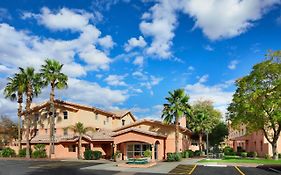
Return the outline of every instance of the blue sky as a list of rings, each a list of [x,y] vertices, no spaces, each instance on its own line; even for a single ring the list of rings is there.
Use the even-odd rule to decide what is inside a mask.
[[[106,0],[102,1],[48,0],[35,1],[27,0],[0,0],[0,92],[0,113],[16,118],[16,104],[4,98],[2,94],[7,78],[16,72],[18,67],[34,66],[38,71],[45,58],[55,58],[65,65],[63,70],[69,77],[69,88],[56,93],[57,98],[74,102],[91,105],[111,110],[130,109],[139,118],[160,118],[162,106],[169,91],[183,87],[190,96],[190,101],[203,100],[212,100],[216,108],[224,112],[235,89],[234,81],[250,72],[252,66],[263,60],[268,49],[276,50],[280,49],[281,33],[281,0],[230,0],[226,1],[214,0],[165,0],[161,1],[153,0]],[[46,88],[39,97],[34,100],[38,103],[47,100],[50,89]]]

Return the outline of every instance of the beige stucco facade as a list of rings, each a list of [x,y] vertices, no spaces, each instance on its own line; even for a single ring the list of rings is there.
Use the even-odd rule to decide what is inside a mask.
[[[120,151],[124,160],[130,157],[142,156],[146,149],[154,150],[151,158],[159,160],[165,159],[168,152],[175,152],[175,125],[164,125],[161,121],[151,120],[143,120],[137,121],[133,114],[129,111],[106,111],[93,107],[56,100],[55,105],[56,111],[55,120],[55,151],[52,157],[55,158],[76,158],[77,156],[78,136],[71,130],[66,128],[80,122],[86,127],[91,127],[95,130],[87,132],[82,138],[82,154],[87,149],[96,150],[101,151],[104,158],[110,159],[115,151]],[[49,110],[49,104],[48,102],[37,105],[33,105],[31,111],[33,115],[32,121],[31,144],[32,146],[39,143],[46,144],[46,149],[49,150],[49,140],[50,130],[48,110]],[[179,151],[187,150],[191,144],[190,136],[192,135],[191,131],[186,128],[186,119],[183,117],[180,122],[179,145]],[[25,140],[23,137],[23,144],[25,144]]]

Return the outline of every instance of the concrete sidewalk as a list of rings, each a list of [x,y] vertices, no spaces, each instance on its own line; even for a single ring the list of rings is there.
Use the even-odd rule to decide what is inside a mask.
[[[102,164],[97,165],[88,167],[81,168],[81,170],[102,170],[113,171],[130,172],[149,173],[167,173],[169,172],[177,166],[181,164],[186,165],[192,164],[196,164],[197,160],[198,161],[202,159],[183,159],[182,161],[178,162],[157,162],[157,165],[147,168],[130,168],[118,167],[117,164],[119,163],[114,162]]]

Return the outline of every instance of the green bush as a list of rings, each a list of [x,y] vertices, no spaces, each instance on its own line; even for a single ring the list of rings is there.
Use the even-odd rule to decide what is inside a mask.
[[[226,155],[235,156],[236,154],[233,149],[234,148],[232,148],[228,146],[226,147],[225,147],[223,151],[224,151],[224,155]]]
[[[175,161],[179,161],[183,158],[182,157],[181,153],[174,153],[174,154]]]
[[[0,157],[2,157],[2,150],[0,150]]]
[[[246,158],[247,156],[247,152],[241,152],[241,157]]]
[[[247,153],[248,157],[256,158],[257,156],[257,152],[249,152]]]
[[[281,153],[279,153],[278,156],[279,159],[281,159]]]
[[[45,148],[45,145],[43,144],[36,144],[34,147],[35,151],[32,153],[32,157],[35,158],[46,158],[47,156]]]
[[[194,152],[194,156],[198,157],[201,156],[202,152],[203,151],[197,150]]]
[[[84,159],[88,160],[92,160],[93,158],[93,151],[88,149],[86,151],[85,149],[84,155]]]
[[[102,152],[100,151],[93,151],[93,159],[96,160],[100,159],[102,156]]]
[[[168,161],[170,162],[175,161],[175,154],[173,153],[167,153],[167,161]]]
[[[189,157],[194,157],[194,152],[192,150],[188,150]]]
[[[19,152],[18,156],[21,157],[26,157],[26,148],[23,148],[19,150]],[[30,153],[32,156],[32,149],[30,149]]]
[[[240,156],[234,156],[230,155],[226,155],[222,158],[226,160],[231,159],[240,159]]]
[[[187,149],[186,151],[183,151],[182,154],[182,158],[188,158],[189,157],[189,153]]]
[[[145,150],[144,155],[144,157],[149,157],[149,159],[152,155],[152,151],[149,150]]]
[[[4,148],[1,152],[1,156],[4,157],[15,157],[16,155],[15,151],[11,148],[7,147],[8,148]]]
[[[265,154],[265,159],[270,159],[270,155],[269,154]]]

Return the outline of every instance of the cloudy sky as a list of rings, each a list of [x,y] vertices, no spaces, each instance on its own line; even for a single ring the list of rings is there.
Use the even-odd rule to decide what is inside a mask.
[[[69,77],[69,89],[57,91],[56,98],[112,110],[121,109],[131,109],[138,118],[145,117],[159,119],[162,106],[169,91],[178,88],[184,88],[190,97],[191,102],[200,99],[208,99],[214,102],[215,107],[223,111],[231,100],[235,88],[234,84],[235,79],[248,74],[254,64],[263,60],[268,49],[281,49],[281,0],[179,0],[82,0],[0,0],[0,113],[15,118],[17,105],[3,97],[3,89],[7,82],[6,78],[17,72],[18,67],[34,66],[38,71],[45,58],[55,58],[64,64],[63,70]],[[47,87],[34,102],[42,102],[48,98],[49,90]]]

